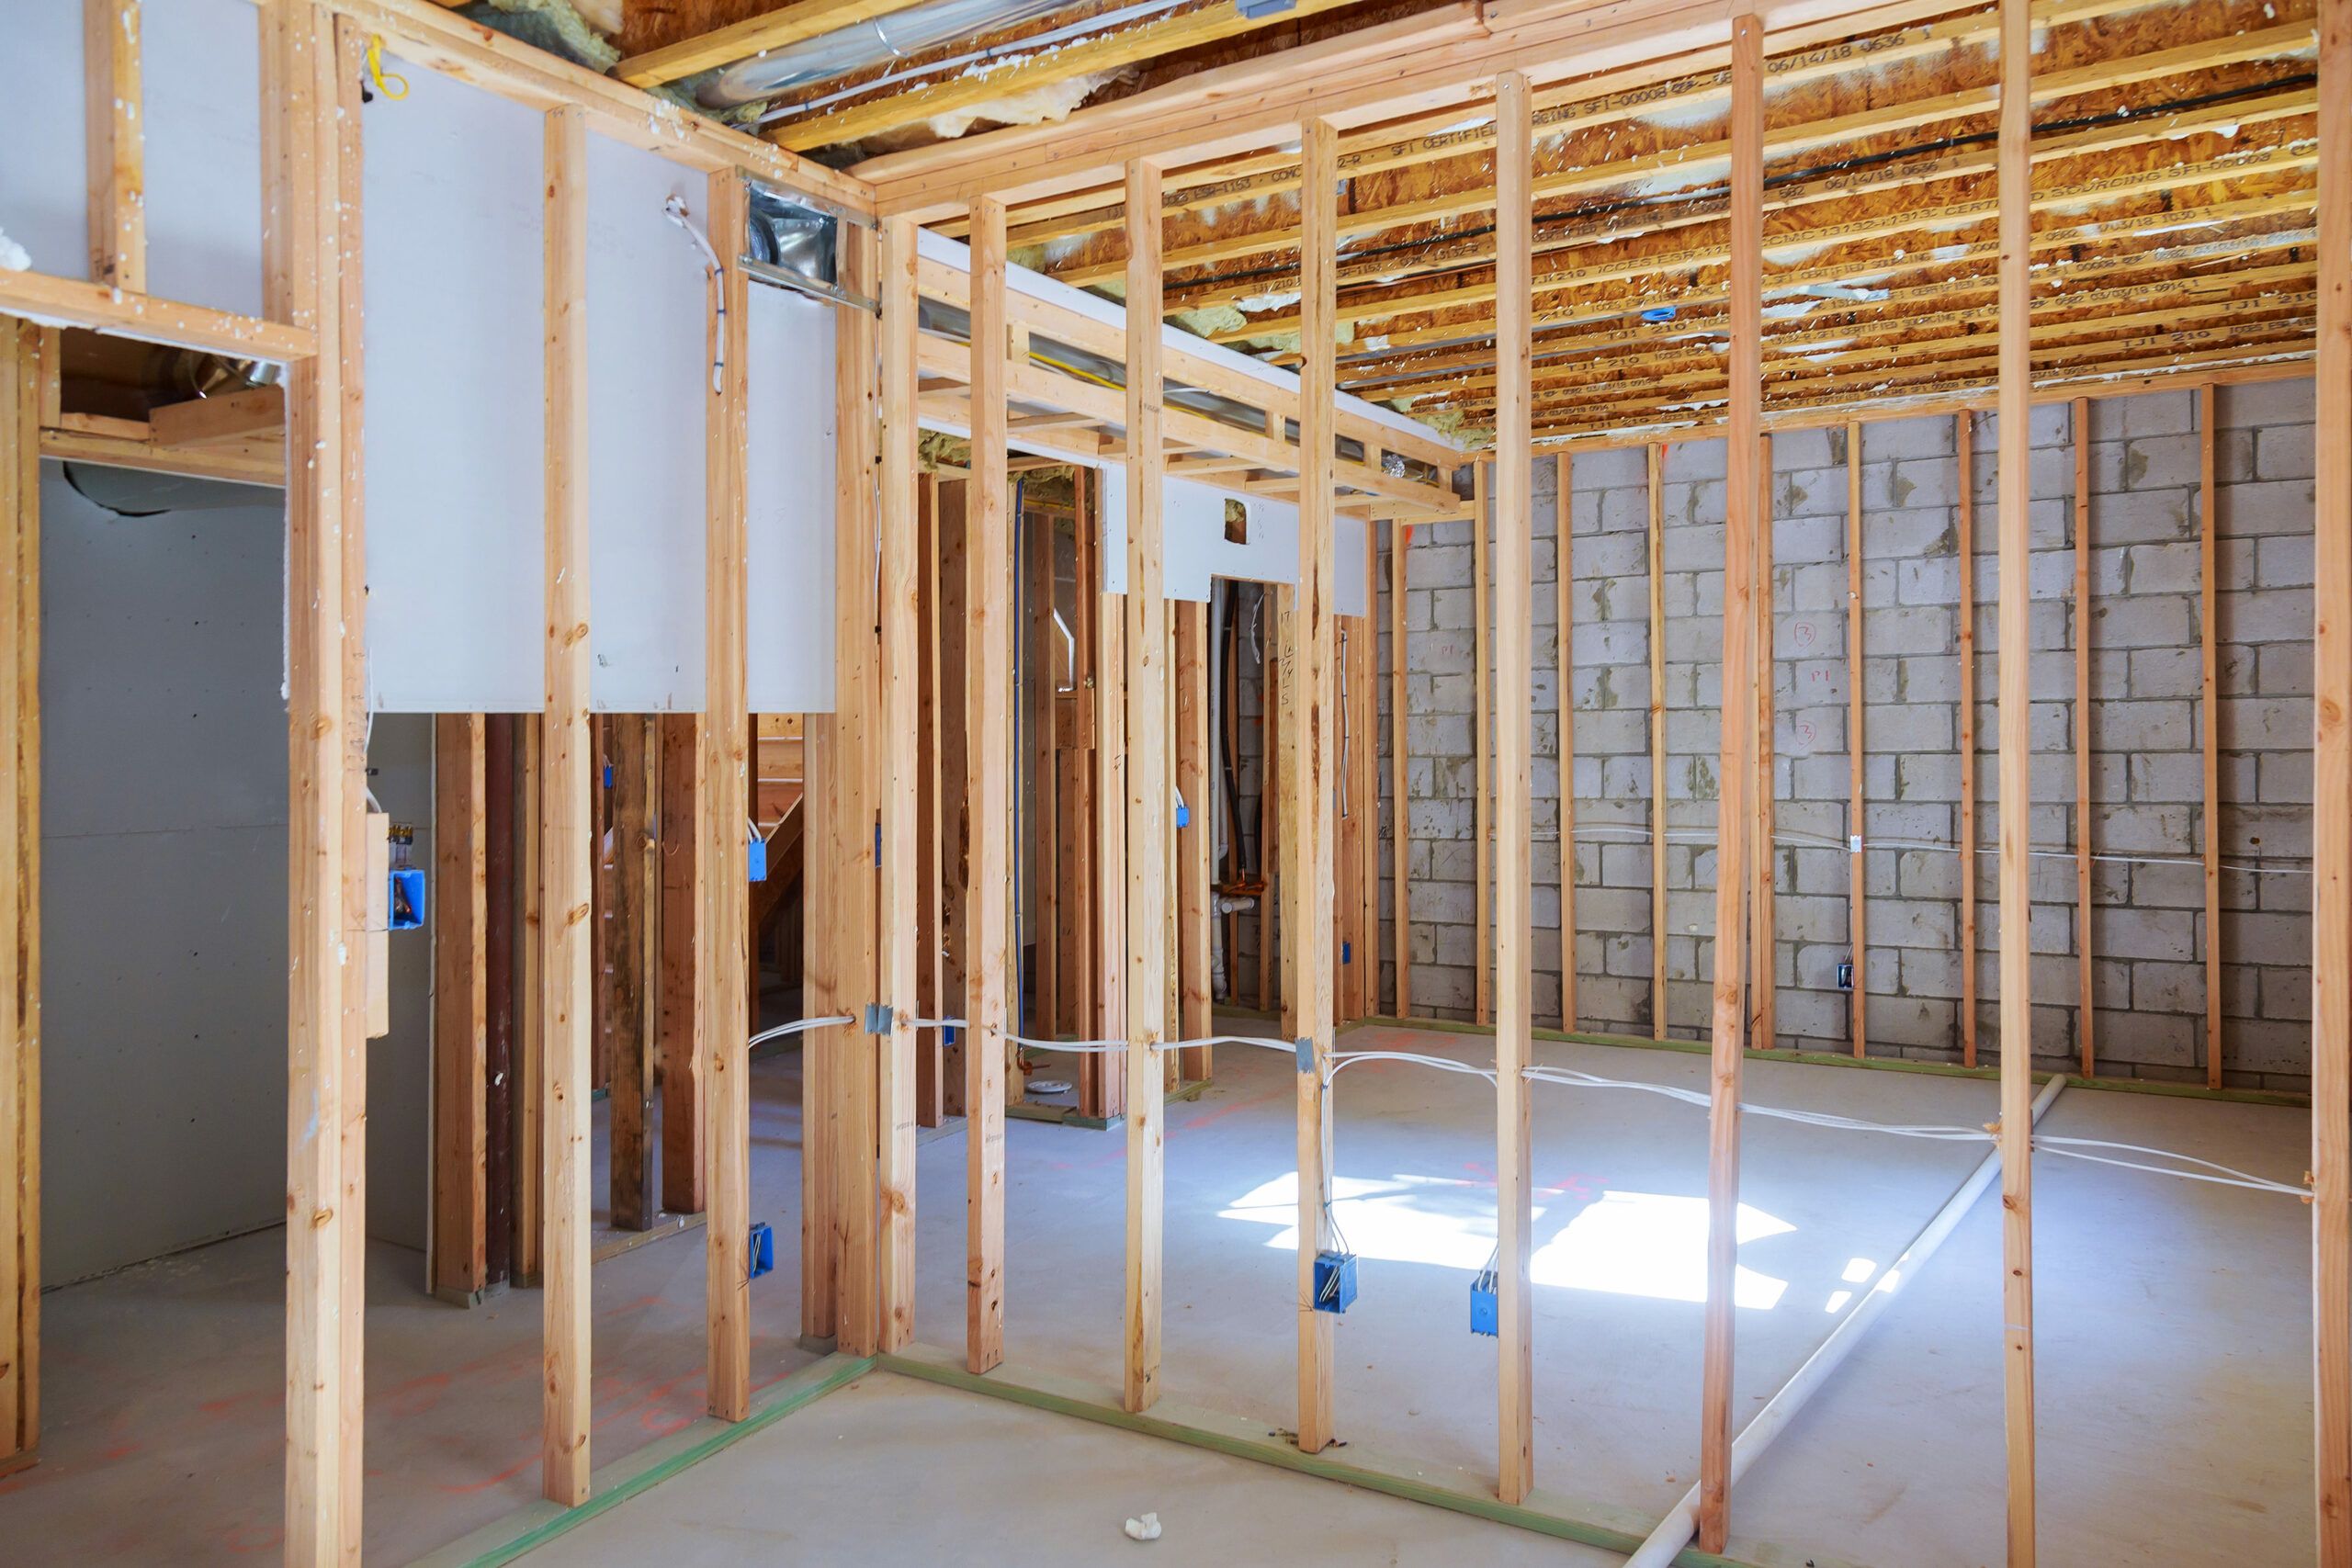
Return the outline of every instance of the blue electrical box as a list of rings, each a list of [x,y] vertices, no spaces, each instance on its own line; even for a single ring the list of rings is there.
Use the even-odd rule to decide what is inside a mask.
[[[755,883],[765,882],[768,874],[766,840],[754,834],[749,840],[747,852],[748,881]]]
[[[1317,1254],[1313,1273],[1315,1311],[1341,1314],[1357,1299],[1357,1258],[1352,1253],[1326,1250]]]
[[[1176,795],[1175,825],[1180,829],[1190,826],[1191,816],[1189,807],[1180,792]]]
[[[1475,1277],[1470,1288],[1470,1324],[1473,1334],[1493,1337],[1498,1335],[1498,1270],[1491,1264]]]
[[[426,896],[426,877],[422,868],[396,867],[390,872],[389,914],[388,928],[393,931],[418,929],[424,925]]]
[[[775,1261],[774,1235],[770,1225],[765,1223],[755,1223],[750,1228],[748,1254],[749,1259],[748,1279],[754,1280],[772,1271]]]

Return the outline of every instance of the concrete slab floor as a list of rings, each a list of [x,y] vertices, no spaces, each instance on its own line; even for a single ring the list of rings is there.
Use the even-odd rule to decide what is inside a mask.
[[[2042,1546],[2048,1562],[2182,1565],[2305,1561],[2310,1543],[2309,1212],[2294,1200],[2047,1158],[2038,1165]],[[44,1464],[0,1484],[0,1529],[11,1562],[222,1562],[276,1551],[280,1484],[282,1235],[269,1231],[50,1295]],[[1704,1113],[1653,1096],[1537,1087],[1536,1481],[1551,1494],[1657,1514],[1696,1476]],[[1493,1245],[1492,1089],[1482,1080],[1378,1062],[1349,1068],[1336,1083],[1337,1218],[1361,1257],[1363,1297],[1338,1325],[1340,1435],[1470,1483],[1493,1476],[1494,1343],[1467,1332],[1467,1285]],[[2002,1514],[1997,1224],[1983,1203],[1735,1498],[1735,1535],[1888,1568],[1998,1562]],[[1286,1055],[1222,1047],[1209,1093],[1168,1115],[1165,1398],[1288,1427],[1293,1371],[1292,1069]],[[537,1493],[538,1295],[520,1290],[469,1313],[422,1298],[415,1254],[380,1247],[371,1261],[367,1521],[369,1559],[399,1562],[514,1510]],[[1836,1295],[1866,1287],[1979,1157],[1975,1147],[1747,1122],[1737,1389],[1742,1411],[1769,1396],[1827,1329]],[[1036,1486],[1084,1499],[1124,1475],[1165,1475],[1211,1457],[1037,1413],[924,1415],[952,1392],[907,1390],[842,1438],[876,1473],[787,1487],[770,1463],[706,1520],[816,1508],[830,1490],[967,1485],[955,1547],[998,1540],[1100,1558],[1136,1504],[1040,1514]],[[1008,1134],[1008,1353],[1015,1362],[1116,1382],[1122,1290],[1125,1135],[1015,1121]],[[701,1408],[702,1245],[692,1232],[596,1269],[596,1461],[605,1461],[692,1418]],[[2305,1167],[2308,1117],[2292,1110],[2068,1090],[2044,1130],[2170,1146],[2292,1181]],[[755,1065],[753,1213],[778,1228],[777,1274],[753,1288],[756,1377],[763,1383],[797,1367],[797,1055]],[[1982,1123],[1993,1115],[1990,1083],[1767,1063],[1750,1068],[1748,1098],[1888,1121]],[[964,1140],[953,1131],[920,1147],[918,1337],[935,1345],[962,1343]],[[1538,1058],[1628,1079],[1703,1086],[1700,1056],[1539,1042]],[[1411,1506],[1269,1471],[1263,1484],[1337,1499],[1276,1506],[1352,1523]],[[1430,1511],[1428,1528],[1396,1525],[1397,1558],[1502,1538],[1517,1533]],[[1489,1062],[1485,1037],[1364,1028],[1345,1036],[1348,1048],[1405,1047]],[[926,1510],[867,1511],[861,1551],[926,1551]],[[1043,1422],[1072,1456],[1000,1475],[979,1462],[1036,1446],[1003,1421]],[[748,1453],[864,1407],[844,1392],[733,1451]],[[625,1521],[695,1472],[611,1515]],[[773,1560],[772,1543],[744,1539],[745,1560]],[[1523,1537],[1552,1562],[1572,1548]]]
[[[1273,1563],[1449,1565],[1471,1561],[1497,1568],[1600,1568],[1623,1560],[1605,1551],[1225,1456],[879,1372],[858,1381],[556,1540],[528,1560],[552,1565],[863,1562],[880,1568],[929,1568],[941,1562],[1046,1568],[1131,1562],[1140,1568]],[[1152,1543],[1130,1542],[1122,1526],[1147,1511],[1157,1513],[1164,1533]]]

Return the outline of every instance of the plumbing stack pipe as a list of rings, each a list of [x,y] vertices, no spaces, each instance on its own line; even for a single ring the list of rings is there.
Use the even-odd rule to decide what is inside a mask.
[[[1733,1486],[1849,1355],[1896,1293],[1934,1254],[1998,1175],[2000,1160],[1997,1147],[1991,1151],[1783,1386],[1737,1435],[1731,1450],[1729,1482]],[[1698,1489],[1694,1486],[1665,1517],[1628,1561],[1628,1568],[1668,1568],[1694,1535],[1698,1508]],[[2064,1076],[2053,1075],[2031,1105],[2031,1120],[2036,1125],[2064,1087]]]

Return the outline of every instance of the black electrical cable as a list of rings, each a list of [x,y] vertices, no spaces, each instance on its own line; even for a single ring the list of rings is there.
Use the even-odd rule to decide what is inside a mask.
[[[2235,88],[2222,89],[2138,107],[2125,107],[2036,125],[2035,134],[2060,134],[2218,105],[2284,89],[2314,85],[2317,74],[2306,72]],[[1997,130],[1988,130],[1951,136],[1781,173],[1765,180],[1767,190],[1840,173],[1871,168],[1997,141]],[[1650,197],[1624,198],[1532,219],[1537,230],[1625,213],[1718,198],[1727,194],[1727,186],[1718,185]],[[1493,234],[1494,224],[1487,223],[1430,236],[1341,253],[1341,262],[1360,262],[1394,254],[1415,254]],[[1242,268],[1187,280],[1178,288],[1184,289],[1295,276],[1294,265]],[[1431,270],[1419,276],[1431,278],[1492,265],[1491,260]]]

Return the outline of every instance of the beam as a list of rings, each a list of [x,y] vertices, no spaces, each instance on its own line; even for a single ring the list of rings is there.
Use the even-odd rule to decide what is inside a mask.
[[[311,325],[240,315],[207,307],[114,289],[106,284],[60,278],[32,272],[0,270],[0,313],[32,318],[52,327],[77,327],[148,343],[288,364],[306,359],[320,352],[320,334]]]
[[[2218,637],[2217,633],[2218,564],[2217,559],[2218,495],[2216,483],[2217,397],[2212,382],[2199,389],[2200,479],[2199,511],[2200,784],[2204,908],[2206,1070],[2208,1089],[2222,1088],[2223,983],[2220,852],[2222,796],[2219,773]]]
[[[1962,1006],[1959,1025],[1963,1066],[1975,1067],[1978,1055],[1980,956],[1977,913],[1979,873],[1976,615],[1975,589],[1977,560],[1974,541],[1974,469],[1973,413],[1955,414],[1957,468],[1955,535],[1959,569],[1955,642],[1958,680],[1959,745],[1961,775],[1958,835],[1960,850]]]
[[[2320,1568],[2352,1568],[2352,816],[2332,807],[2313,814],[2312,1179],[2316,1562]],[[2337,434],[2352,427],[2352,0],[2321,0],[2319,6],[2319,265],[2314,502],[2314,801],[2335,803],[2352,798],[2352,448]]]
[[[323,11],[292,7],[264,17],[266,220],[265,303],[321,355],[291,368],[289,445],[311,457],[288,486],[288,694],[289,789],[287,1379],[284,1557],[289,1564],[323,1564],[356,1557],[361,1515],[361,1378],[365,1215],[365,978],[342,955],[364,931],[365,739],[355,725],[365,673],[362,525],[346,396],[358,393],[356,355],[347,367],[339,350],[345,329],[356,327],[356,127],[339,127],[343,105],[334,19]],[[93,298],[108,325],[146,317],[123,314],[103,284],[62,288]],[[0,272],[0,297],[42,292],[43,279]],[[37,968],[19,973],[24,1011]],[[56,324],[96,324],[40,311]]]
[[[2090,658],[2091,604],[2090,400],[2076,397],[2070,406],[2074,465],[2073,604],[2074,633],[2074,755],[2076,895],[2077,1021],[2080,1071],[2086,1078],[2095,1074],[2095,993],[2093,954],[2092,753],[2093,739]]]
[[[722,371],[706,400],[705,682],[701,771],[706,801],[696,862],[701,1036],[706,1239],[706,1409],[718,1419],[741,1422],[750,1414],[751,1355],[748,1249],[751,1217],[750,951],[747,834],[755,799],[746,648],[748,607],[745,595],[748,384],[748,276],[733,261],[748,245],[748,192],[732,172],[713,172],[706,185],[710,243],[728,263],[718,280],[721,294],[707,321],[708,348]]]
[[[609,74],[635,87],[655,86],[753,58],[802,40],[855,26],[904,10],[918,0],[799,0],[620,61]]]
[[[587,415],[585,117],[576,108],[559,108],[545,116],[544,281],[546,432],[545,572],[546,642],[540,878],[546,913],[542,977],[545,1182],[542,1490],[546,1499],[569,1507],[586,1501],[591,1484],[590,1118],[594,936],[591,698]]]
[[[1400,520],[1392,523],[1389,559],[1390,660],[1391,882],[1395,1017],[1410,1018],[1412,953],[1409,886],[1411,830],[1408,803],[1409,750],[1408,621],[1406,613],[1412,525]]]
[[[918,990],[915,795],[919,646],[916,538],[916,232],[914,224],[899,219],[882,225],[882,437],[878,626],[881,683],[874,711],[879,725],[876,771],[880,856],[876,912],[879,1001],[889,1010],[890,1033],[880,1042],[876,1091],[877,1312],[875,1348],[895,1351],[912,1340],[914,1306],[916,1159],[914,1010]]]
[[[1297,1247],[1297,1445],[1302,1453],[1318,1453],[1334,1438],[1332,1314],[1314,1309],[1316,1255],[1332,1244],[1329,1072],[1333,1042],[1332,941],[1333,884],[1331,796],[1335,573],[1334,502],[1337,130],[1327,120],[1314,119],[1301,126],[1302,160],[1304,363],[1300,376],[1299,581],[1291,595],[1290,628],[1283,655],[1283,795],[1293,809],[1283,826],[1286,998],[1299,1039],[1309,1043],[1312,1070],[1299,1073],[1296,1091]]]
[[[1532,1484],[1531,1110],[1526,1077],[1532,1035],[1532,879],[1527,847],[1532,830],[1532,457],[1530,429],[1532,130],[1528,80],[1514,70],[1496,77],[1498,414],[1495,447],[1496,818],[1498,840],[1495,904],[1496,1035],[1497,1063],[1498,1495],[1504,1503],[1523,1503]]]
[[[1008,703],[1012,691],[1013,549],[1008,510],[1010,480],[1003,383],[1007,326],[1005,309],[1005,216],[1001,203],[983,197],[973,209],[971,351],[973,384],[971,460],[964,561],[967,574],[963,619],[966,651],[965,788],[969,814],[968,950],[963,954],[969,1037],[964,1053],[967,1129],[967,1367],[975,1374],[991,1370],[1003,1360],[1005,1082],[1018,970],[1011,930],[1011,824],[1014,777]]]
[[[1849,1038],[1852,1053],[1859,1059],[1867,1055],[1867,877],[1866,874],[1867,750],[1865,720],[1866,626],[1862,489],[1863,427],[1858,420],[1845,425],[1848,506],[1845,548],[1848,568],[1847,664],[1849,789],[1848,826],[1849,848]],[[1968,863],[1962,859],[1964,878]]]
[[[1167,1038],[1166,883],[1159,872],[1166,862],[1169,807],[1166,795],[1170,710],[1166,660],[1168,624],[1163,581],[1165,451],[1162,439],[1161,283],[1159,211],[1162,172],[1157,164],[1138,162],[1127,165],[1127,206],[1140,217],[1129,229],[1125,304],[1126,591],[1124,599],[1127,758],[1123,814],[1130,870],[1125,887],[1126,1028],[1125,1168],[1126,1218],[1123,1405],[1132,1413],[1148,1408],[1159,1393],[1162,1303],[1163,1107],[1165,1079],[1159,1049]],[[1317,437],[1302,423],[1302,447]]]
[[[1998,449],[1996,475],[1998,703],[2000,1121],[2002,1168],[2007,1546],[2008,1568],[2031,1568],[2036,1560],[2034,1393],[2032,1359],[2030,871],[2030,313],[2031,22],[2028,0],[2000,0],[1999,211]]]
[[[1651,886],[1650,931],[1653,949],[1651,984],[1653,1039],[1662,1041],[1668,1037],[1667,947],[1668,936],[1667,867],[1666,700],[1664,679],[1665,622],[1663,598],[1662,531],[1664,444],[1653,442],[1645,447],[1647,521],[1646,542],[1648,678],[1648,739],[1650,768],[1649,827]]]
[[[488,993],[485,942],[488,917],[485,720],[481,714],[435,716],[432,937],[433,1250],[429,1258],[432,1291],[437,1297],[467,1303],[488,1283],[487,1071]]]
[[[1762,21],[1747,14],[1734,20],[1730,191],[1730,333],[1728,361],[1727,498],[1723,623],[1722,703],[1712,1022],[1711,1104],[1709,1124],[1707,1290],[1704,1321],[1699,1540],[1703,1551],[1721,1552],[1726,1540],[1730,1476],[1743,1028],[1741,928],[1747,897],[1748,805],[1743,798],[1752,765],[1753,726],[1737,718],[1753,709],[1757,680],[1752,572],[1739,570],[1757,549],[1760,471],[1763,108]]]
[[[145,220],[142,62],[142,0],[84,0],[85,146],[88,177],[88,222],[92,281],[130,294],[146,293],[147,242]]]

